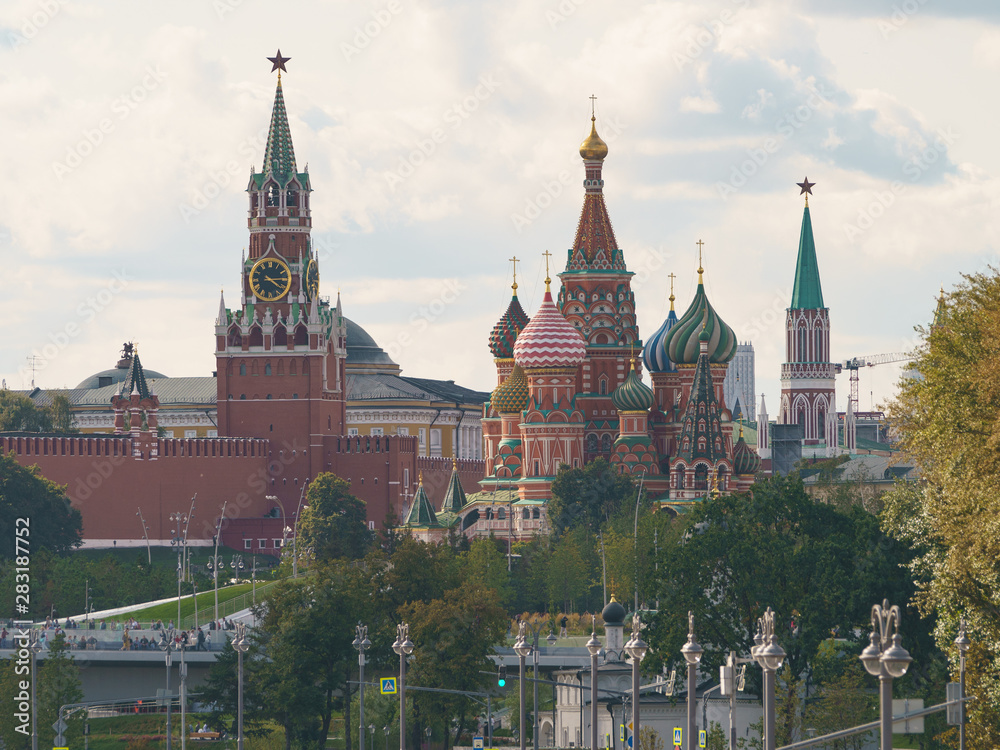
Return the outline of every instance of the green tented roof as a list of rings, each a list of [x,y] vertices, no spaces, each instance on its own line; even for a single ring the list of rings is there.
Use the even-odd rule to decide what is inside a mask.
[[[413,504],[408,513],[404,524],[409,527],[425,527],[440,526],[433,509],[421,483],[418,488]]]
[[[817,259],[809,208],[807,205],[804,209],[791,305],[790,309],[824,309],[824,305]]]

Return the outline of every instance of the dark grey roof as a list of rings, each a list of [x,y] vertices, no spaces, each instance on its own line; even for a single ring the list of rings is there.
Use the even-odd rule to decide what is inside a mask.
[[[417,400],[433,402],[451,402],[459,404],[481,404],[489,398],[489,394],[468,389],[455,385],[453,381],[443,381],[403,377],[389,373],[348,373],[347,378],[347,401],[382,400]]]
[[[396,366],[396,364],[389,356],[365,330],[350,319],[343,317],[346,329],[347,365],[385,365]]]
[[[456,384],[453,380],[445,381],[401,376],[401,379],[424,390],[437,395],[440,400],[469,404],[481,404],[489,400],[491,394],[465,388]]]

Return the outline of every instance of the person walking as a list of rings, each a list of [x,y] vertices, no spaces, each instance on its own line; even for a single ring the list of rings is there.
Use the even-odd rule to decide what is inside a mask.
[[[560,638],[568,638],[567,624],[568,626],[568,617],[565,615],[563,615],[560,621]]]

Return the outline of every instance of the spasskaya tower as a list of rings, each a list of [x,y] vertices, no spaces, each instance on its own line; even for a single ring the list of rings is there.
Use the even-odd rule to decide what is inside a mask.
[[[282,91],[281,74],[288,59],[279,53],[270,59],[278,77],[262,171],[251,170],[248,190],[249,251],[242,259],[240,307],[228,310],[222,297],[216,324],[218,430],[223,436],[267,438],[272,443],[266,490],[282,499],[298,500],[301,485],[323,470],[323,436],[344,434],[346,330],[339,299],[335,307],[319,295],[320,268],[311,241],[310,181],[308,171],[298,172]]]

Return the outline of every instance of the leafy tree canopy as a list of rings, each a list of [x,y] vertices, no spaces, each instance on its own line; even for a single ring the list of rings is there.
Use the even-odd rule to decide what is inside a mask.
[[[1000,747],[1000,567],[996,566],[1000,555],[1000,449],[1000,273],[992,267],[989,272],[970,275],[943,300],[932,327],[917,329],[923,340],[909,371],[915,376],[901,379],[898,396],[887,411],[902,448],[919,466],[925,483],[918,487],[902,485],[885,497],[887,506],[881,518],[890,534],[911,545],[918,554],[909,567],[921,585],[916,600],[923,613],[939,617],[936,634],[939,645],[946,649],[955,638],[959,616],[967,617],[972,645],[969,661],[969,691],[978,697],[969,708],[971,746]]]
[[[372,534],[367,527],[366,505],[350,492],[350,483],[331,473],[320,473],[310,485],[306,494],[307,505],[302,512],[299,522],[299,537],[304,547],[311,550],[316,559],[321,561],[345,558],[356,559],[364,556],[372,540]]]
[[[586,527],[595,531],[610,520],[626,505],[630,508],[635,501],[636,491],[632,478],[615,470],[604,458],[598,458],[581,468],[573,469],[563,465],[552,485],[552,496],[547,509],[553,530],[558,536],[570,528]]]
[[[27,528],[29,544],[27,548],[33,552],[43,547],[57,553],[63,553],[81,544],[82,518],[79,510],[72,507],[63,487],[43,478],[35,467],[27,468],[22,466],[10,455],[0,453],[0,558],[11,559],[15,557],[17,528],[22,535]],[[17,519],[27,519],[27,527],[23,523]]]

